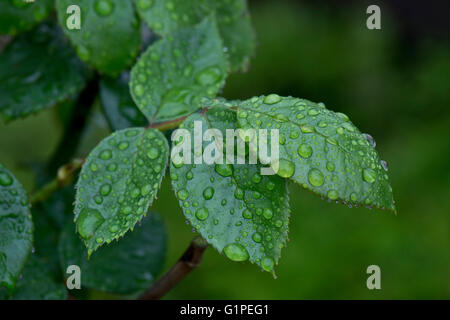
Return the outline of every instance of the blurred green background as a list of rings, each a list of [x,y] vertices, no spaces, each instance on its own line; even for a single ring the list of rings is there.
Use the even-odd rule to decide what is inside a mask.
[[[230,99],[241,99],[273,92],[323,102],[331,110],[346,113],[359,128],[375,137],[379,154],[389,163],[389,172],[399,215],[362,208],[355,209],[326,202],[294,185],[290,187],[292,212],[288,247],[284,249],[277,271],[277,280],[248,263],[233,263],[212,249],[207,250],[202,265],[168,295],[168,299],[450,299],[450,84],[450,44],[447,35],[436,32],[421,32],[419,27],[407,23],[408,11],[401,14],[386,6],[382,6],[382,30],[366,29],[366,5],[360,2],[264,1],[251,1],[251,10],[258,41],[257,51],[248,73],[230,76],[222,95]],[[20,121],[0,125],[0,159],[25,185],[28,191],[33,191],[37,182],[31,164],[47,161],[52,155],[63,133],[63,124],[58,116],[65,107],[61,106]],[[179,258],[193,237],[166,179],[153,207],[165,218],[169,236],[169,248],[166,270]],[[91,116],[78,152],[83,157],[110,131],[98,107]],[[366,267],[379,264],[382,274],[381,290],[368,290],[366,286]]]

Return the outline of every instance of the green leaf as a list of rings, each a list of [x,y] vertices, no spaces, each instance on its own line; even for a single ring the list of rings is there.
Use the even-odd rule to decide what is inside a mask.
[[[166,231],[162,220],[158,214],[151,212],[134,231],[127,234],[118,242],[114,242],[100,251],[94,253],[89,260],[82,243],[75,233],[73,223],[68,223],[61,236],[59,247],[61,266],[64,272],[69,265],[78,265],[82,271],[81,282],[83,287],[119,294],[130,294],[139,292],[147,288],[163,268],[166,251]]]
[[[102,107],[106,118],[112,130],[119,130],[131,127],[137,127],[144,126],[148,123],[145,117],[137,107],[130,94],[129,87],[129,72],[124,72],[119,78],[115,79],[107,77],[103,77],[100,82],[100,94]]]
[[[223,86],[227,75],[227,61],[223,51],[222,42],[218,33],[215,21],[212,17],[208,17],[199,24],[193,27],[188,27],[173,33],[171,37],[159,40],[146,51],[132,70],[130,87],[133,98],[137,105],[150,121],[166,121],[192,113],[200,107],[200,100],[204,97],[214,97]]]
[[[168,143],[163,134],[154,129],[132,128],[116,132],[102,141],[91,153],[82,169],[76,188],[75,220],[78,232],[81,236],[88,250],[88,256],[102,245],[122,236],[147,214],[148,209],[157,193],[168,161]]]
[[[32,211],[34,230],[34,245],[35,253],[45,265],[54,280],[62,280],[57,248],[61,230],[68,220],[73,224],[73,205],[75,194],[74,185],[71,184],[66,187],[57,191],[53,194],[44,202],[38,203],[33,206]]]
[[[287,239],[289,216],[287,181],[276,175],[269,176],[260,174],[261,165],[251,164],[187,164],[181,165],[171,162],[171,177],[174,190],[186,217],[194,228],[199,232],[206,241],[233,261],[244,261],[248,260],[260,266],[266,271],[273,272],[274,265],[278,263],[281,252],[281,248],[285,246]],[[204,130],[211,128],[218,128],[225,138],[225,129],[233,129],[237,127],[236,113],[228,109],[223,108],[219,102],[219,106],[212,108],[204,114],[195,114],[186,119],[180,128],[187,128],[193,137],[193,128],[194,121],[200,121]],[[203,150],[208,145],[215,142],[203,142]],[[191,144],[191,159],[193,159],[194,150]]]
[[[386,164],[382,162],[374,147],[373,137],[362,133],[351,123],[346,115],[328,110],[322,103],[317,104],[306,100],[289,97],[281,97],[275,94],[266,96],[256,97],[240,103],[238,117],[240,125],[244,128],[265,129],[263,128],[279,129],[280,141],[280,157],[278,174],[292,180],[305,188],[334,201],[342,201],[351,205],[364,205],[385,208],[395,211],[392,189],[389,183]]]
[[[165,0],[133,0],[135,4],[138,13],[142,19],[155,33],[161,36],[167,36],[176,31],[184,27],[192,26],[198,23],[206,16],[210,14],[213,10],[213,4],[203,0],[192,0],[188,1],[182,0],[173,0],[169,1]]]
[[[204,17],[214,13],[217,19],[219,32],[223,40],[224,47],[226,48],[230,57],[230,64],[231,72],[248,69],[249,60],[254,51],[255,42],[255,38],[251,23],[250,17],[246,0],[212,0],[208,1],[198,0],[174,0],[170,1],[162,0],[134,0],[138,12],[141,17],[154,32],[161,36],[167,37],[177,30],[199,23]]]
[[[215,0],[216,6],[216,15],[220,32],[230,60],[230,68],[232,72],[243,71],[247,71],[251,57],[254,53],[255,47],[255,36],[250,17],[246,0],[233,0],[229,1],[225,0]]]
[[[115,0],[79,0],[76,4],[81,8],[81,28],[69,30],[66,24],[66,20],[71,16],[66,13],[67,8],[74,3],[72,0],[57,0],[56,4],[59,22],[62,27],[64,32],[75,46],[79,57],[100,71],[113,76],[118,74],[133,63],[138,53],[140,44],[140,25],[133,8],[131,1]]]
[[[52,279],[52,275],[47,268],[47,264],[40,259],[35,255],[31,255],[31,256],[25,267],[20,280],[18,282],[12,298],[14,300],[63,300],[67,298],[67,292],[65,287],[62,282],[58,283]]]
[[[19,275],[24,266],[32,247],[32,243],[33,235],[32,236],[33,226],[27,196],[21,184],[4,166],[0,164],[0,288],[6,287],[11,293],[14,288]]]
[[[81,90],[85,85],[90,73],[86,67],[76,56],[73,50],[66,42],[58,27],[52,24],[42,24],[36,29],[28,33],[22,34],[10,44],[0,56],[0,114],[6,121],[26,116],[39,110],[53,106]]]
[[[0,34],[7,34],[14,35],[19,32],[31,29],[31,28],[39,23],[48,16],[53,6],[53,0],[39,0],[32,3],[28,3],[23,0],[4,0],[0,2]]]

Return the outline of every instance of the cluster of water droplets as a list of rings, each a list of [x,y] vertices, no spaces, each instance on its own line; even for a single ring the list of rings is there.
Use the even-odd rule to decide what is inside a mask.
[[[115,133],[106,139],[91,153],[81,173],[81,179],[77,186],[78,190],[76,208],[78,231],[85,241],[101,244],[118,238],[126,231],[133,228],[136,222],[142,219],[158,190],[166,165],[168,150],[167,142],[160,132],[152,129],[127,129]]]
[[[392,197],[387,175],[387,163],[379,158],[374,148],[376,144],[374,139],[368,134],[361,134],[345,114],[332,112],[326,109],[323,103],[316,104],[306,100],[291,98],[284,98],[274,94],[263,97],[256,97],[244,102],[238,112],[238,118],[242,128],[269,129],[279,129],[280,160],[271,164],[274,169],[278,167],[278,175],[285,178],[290,178],[297,182],[305,188],[321,194],[329,199],[349,203],[392,207]]]
[[[244,261],[248,260],[258,263],[265,271],[272,271],[287,237],[289,211],[287,201],[286,181],[276,176],[262,176],[259,171],[259,166],[250,165],[217,164],[212,166],[204,164],[198,165],[172,164],[171,173],[172,183],[185,214],[195,231],[199,231],[203,237],[224,253],[228,258],[234,261]],[[232,128],[236,126],[235,119],[232,123],[227,116],[231,112],[213,108],[206,113],[209,125],[217,122],[226,123]],[[193,118],[188,120],[181,126],[185,128],[192,128]]]
[[[150,117],[157,115],[158,120],[169,120],[196,110],[203,97],[214,97],[223,85],[226,72],[226,63],[220,46],[216,46],[219,53],[215,56],[215,60],[203,65],[197,61],[204,58],[203,46],[212,46],[207,43],[217,41],[207,37],[208,31],[204,24],[210,22],[206,21],[201,25],[191,28],[189,33],[185,32],[177,33],[173,36],[161,40],[146,51],[133,69],[131,80],[131,91],[139,107]],[[198,37],[199,33],[205,39],[201,42],[190,41],[190,37]]]

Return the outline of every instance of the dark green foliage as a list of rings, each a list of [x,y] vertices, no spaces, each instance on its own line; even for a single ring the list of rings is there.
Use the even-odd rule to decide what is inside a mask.
[[[166,231],[161,218],[158,214],[151,212],[148,217],[144,218],[140,224],[136,225],[135,230],[126,234],[120,241],[114,242],[91,256],[89,260],[83,243],[75,232],[75,228],[72,222],[67,223],[61,236],[59,247],[61,266],[64,273],[69,265],[78,265],[82,271],[81,284],[83,288],[89,288],[112,293],[123,294],[130,294],[142,291],[152,283],[163,267],[166,253]]]
[[[78,92],[82,89],[90,75],[89,70],[78,59],[73,50],[64,38],[58,27],[53,24],[42,24],[37,29],[21,35],[10,44],[0,56],[0,112],[0,116],[8,121],[31,114],[52,106]]]
[[[33,226],[27,196],[22,186],[10,172],[0,163],[0,288],[5,287],[12,292],[32,247],[33,231]]]

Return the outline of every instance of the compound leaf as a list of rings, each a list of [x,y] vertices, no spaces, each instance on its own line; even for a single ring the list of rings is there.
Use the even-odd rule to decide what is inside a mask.
[[[114,133],[102,141],[89,155],[81,171],[77,186],[75,209],[75,221],[77,225],[77,230],[88,249],[88,255],[104,244],[120,238],[147,214],[148,209],[157,193],[168,161],[168,143],[163,134],[154,129],[130,128]]]
[[[385,208],[395,211],[392,189],[389,183],[386,163],[381,160],[374,147],[375,143],[370,135],[361,133],[349,120],[345,114],[330,111],[321,103],[317,104],[306,100],[289,97],[281,97],[275,94],[266,96],[256,97],[241,103],[238,107],[238,119],[241,127],[245,129],[279,129],[280,157],[278,162],[272,164],[273,168],[278,164],[278,175],[289,178],[305,188],[334,201],[341,201],[353,205],[364,205]]]
[[[100,82],[100,95],[102,107],[106,118],[112,130],[119,130],[131,127],[137,127],[144,126],[148,123],[145,117],[135,104],[130,94],[129,85],[129,72],[124,72],[121,76],[116,79],[108,77],[103,77]]]
[[[178,163],[172,157],[171,170],[172,185],[186,218],[208,243],[234,261],[244,261],[248,260],[260,266],[266,271],[274,272],[274,265],[278,263],[282,247],[286,244],[288,229],[289,215],[287,181],[276,175],[260,175],[261,166],[257,164],[188,164]],[[200,122],[205,130],[211,128],[218,128],[225,138],[226,129],[237,129],[236,113],[219,105],[202,114],[195,114],[186,119],[180,127],[185,128],[193,135],[194,120]],[[193,159],[194,147],[189,146],[191,160]],[[215,142],[203,142],[203,150],[208,145]],[[219,144],[215,146],[220,149]]]
[[[141,110],[151,122],[171,120],[191,113],[200,107],[200,102],[203,97],[214,97],[223,86],[227,75],[227,61],[223,51],[222,42],[218,33],[215,21],[212,17],[208,17],[196,26],[185,28],[175,32],[168,38],[161,39],[147,49],[132,70],[130,87],[133,99]]]
[[[42,24],[36,29],[30,32],[19,35],[0,55],[0,114],[6,121],[26,116],[39,110],[53,106],[81,90],[85,85],[90,73],[86,66],[78,59],[75,53],[65,40],[63,34],[55,24]]]
[[[56,282],[52,279],[52,275],[49,271],[46,263],[39,259],[36,255],[32,255],[26,265],[22,273],[21,279],[18,282],[12,298],[14,300],[63,300],[67,298],[67,291],[62,282]]]
[[[20,183],[4,166],[0,164],[0,288],[5,287],[11,293],[30,253],[32,248],[33,234],[32,236],[33,227],[28,200],[25,191]]]
[[[56,4],[59,22],[64,31],[76,48],[79,57],[100,71],[113,76],[117,75],[127,67],[133,63],[138,53],[140,45],[140,24],[130,1],[116,0],[80,0],[76,3],[81,9],[81,29],[69,29],[66,22],[70,18],[70,14],[66,13],[68,8],[73,4],[73,0],[57,0]]]
[[[121,241],[113,243],[92,255],[89,259],[82,243],[75,233],[73,223],[68,223],[61,235],[59,246],[61,265],[64,272],[69,265],[78,265],[82,271],[81,284],[85,287],[101,291],[119,294],[132,294],[146,289],[163,268],[166,251],[166,231],[162,220],[158,214],[151,212],[148,217],[144,218],[141,224],[136,226],[135,230],[126,234]]]
[[[48,16],[53,6],[53,0],[40,0],[33,2],[27,2],[24,0],[4,0],[0,2],[0,34],[7,34],[14,35],[19,32],[28,30],[42,21]]]

